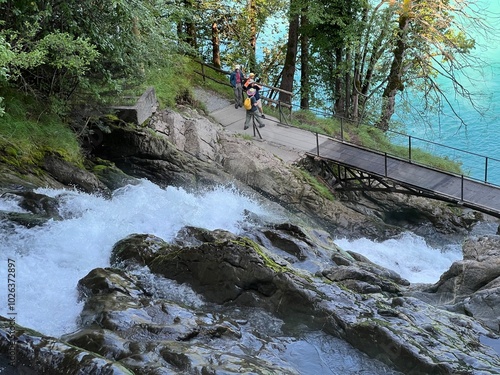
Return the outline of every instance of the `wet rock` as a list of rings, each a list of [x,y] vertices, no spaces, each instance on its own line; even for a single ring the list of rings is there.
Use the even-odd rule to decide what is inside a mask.
[[[72,164],[55,155],[45,155],[43,168],[54,178],[58,181],[67,186],[76,188],[88,193],[96,193],[109,195],[109,189],[97,179],[95,175],[81,168],[79,168]]]
[[[225,231],[212,231],[201,228],[194,227],[190,226],[187,226],[180,229],[173,241],[174,244],[182,246],[197,246],[205,242],[212,242],[221,236],[227,239],[236,239],[236,236],[229,232]]]
[[[104,358],[92,352],[68,344],[54,338],[48,337],[36,332],[20,326],[16,326],[16,333],[15,337],[9,336],[7,327],[10,325],[9,320],[0,316],[0,353],[7,353],[15,344],[16,359],[19,364],[23,364],[25,373],[30,375],[43,374],[59,375],[76,374],[117,375],[133,375],[133,373],[123,366],[115,361]]]
[[[59,205],[57,199],[42,194],[36,193],[32,191],[9,191],[2,194],[2,196],[11,195],[19,198],[19,207],[33,214],[48,218],[49,219],[60,220],[62,219],[59,213],[58,207]]]
[[[111,331],[95,327],[88,329],[81,329],[75,333],[64,335],[61,339],[70,344],[87,350],[94,353],[103,353],[106,358],[111,360],[118,361],[132,355],[132,351],[130,347],[130,342]]]
[[[37,215],[25,213],[11,212],[6,212],[0,211],[0,220],[3,219],[7,221],[21,225],[27,228],[31,228],[37,226],[41,226],[48,222],[51,219],[44,216]]]
[[[298,374],[294,370],[245,353],[239,349],[242,332],[239,324],[248,324],[244,319],[240,322],[227,318],[223,314],[206,313],[188,308],[166,300],[153,298],[141,293],[142,288],[138,280],[115,269],[95,269],[79,282],[87,291],[82,297],[86,302],[82,313],[84,326],[80,331],[62,337],[69,343],[98,353],[104,357],[119,361],[136,374],[215,374],[266,373],[277,370],[280,374]],[[257,337],[246,337],[247,344],[252,341],[261,342]]]
[[[422,293],[416,292],[414,295],[438,305],[442,305],[448,308],[463,312],[478,319],[497,332],[499,332],[500,328],[500,236],[484,236],[477,238],[468,238],[463,245],[463,259],[452,264],[448,271],[443,274],[438,282],[428,288],[424,288]]]
[[[17,200],[19,207],[29,212],[10,212],[0,211],[0,217],[28,228],[44,225],[48,220],[63,220],[59,213],[57,199],[41,194],[36,193],[32,191],[14,191],[7,191],[2,194],[3,197],[11,197]]]
[[[377,358],[405,369],[421,368],[438,373],[452,373],[460,365],[446,356],[448,351],[463,351],[459,348],[464,342],[464,336],[470,342],[474,342],[482,328],[472,321],[433,308],[418,301],[402,297],[402,292],[409,283],[394,272],[374,264],[362,255],[334,247],[329,252],[340,264],[342,259],[346,264],[325,269],[320,275],[334,283],[327,285],[319,280],[300,276],[261,245],[250,240],[224,231],[210,231],[189,227],[181,230],[173,245],[162,246],[153,252],[147,264],[153,272],[181,283],[187,283],[208,300],[226,306],[235,305],[265,309],[284,319],[300,316],[301,321],[314,327],[322,326],[325,331],[346,339],[354,346],[364,350],[366,343],[359,340],[370,338],[372,343],[384,342],[384,346],[369,349],[370,354],[375,349]],[[314,246],[315,240],[308,236],[306,231],[287,231],[288,240],[292,240],[291,232],[297,233],[297,242],[304,246],[310,244],[309,254],[319,251]],[[195,327],[177,337],[180,341],[197,339],[202,331]],[[480,362],[488,363],[488,355],[475,353],[477,360],[464,353],[467,358],[478,366]],[[456,337],[461,344],[450,349],[449,337]],[[437,327],[431,342],[429,336],[429,327]],[[435,357],[439,357],[446,365],[437,365]],[[466,322],[466,329],[461,325],[457,327],[457,322]],[[480,345],[478,351],[488,353]],[[366,296],[361,303],[360,295]]]
[[[110,261],[113,266],[123,262],[128,263],[132,263],[140,265],[147,265],[154,257],[156,252],[158,252],[162,247],[167,246],[166,242],[160,238],[153,235],[145,234],[132,234],[118,242],[113,246]]]
[[[323,276],[332,281],[340,281],[345,287],[353,287],[355,291],[359,292],[363,291],[363,293],[375,293],[381,291],[398,294],[401,293],[401,286],[390,280],[384,280],[373,273],[355,266],[339,266],[323,272]]]
[[[159,252],[150,265],[152,271],[182,283],[188,283],[209,300],[219,304],[260,307],[285,319],[300,315],[302,323],[322,327],[325,331],[346,339],[354,346],[387,363],[391,363],[406,373],[424,373],[451,374],[462,367],[463,361],[473,368],[494,368],[500,365],[500,359],[487,348],[478,344],[479,332],[485,332],[483,328],[469,318],[436,309],[419,301],[401,297],[393,304],[394,298],[401,294],[401,289],[407,282],[391,271],[385,271],[366,262],[359,256],[359,267],[349,266],[335,267],[325,273],[334,283],[329,285],[298,276],[291,269],[277,265],[266,256],[266,251],[245,238],[229,236],[220,231],[213,234],[217,238],[212,242],[203,242],[197,246],[176,247],[174,251]],[[362,304],[358,293],[368,296],[380,290],[391,298],[387,301],[380,293],[367,297]],[[448,352],[459,353],[460,360],[451,358]],[[433,337],[429,336],[429,327],[436,327]],[[463,322],[469,328],[457,327],[457,321]],[[473,354],[469,342],[477,343]],[[345,291],[346,286],[357,293]]]
[[[307,259],[307,244],[301,244],[296,238],[288,236],[278,231],[267,230],[263,232],[264,234],[274,247],[280,249],[296,258],[300,261]]]
[[[196,247],[187,247],[183,248],[173,247],[157,255],[148,267],[154,272],[182,283],[189,282],[193,289],[215,303],[223,303],[241,299],[250,304],[256,303],[263,296],[282,300],[283,308],[290,308],[297,309],[297,306],[288,306],[291,300],[295,301],[305,298],[305,294],[298,290],[279,290],[279,285],[283,285],[281,278],[289,275],[275,275],[272,266],[282,269],[269,260],[269,267],[265,262],[265,258],[255,251],[254,246],[259,246],[246,239],[235,237],[227,232],[218,231],[219,236],[216,242],[204,242]]]
[[[112,191],[130,184],[130,185],[137,184],[138,180],[133,177],[128,175],[118,168],[111,162],[96,158],[91,162],[93,162],[92,171],[99,180],[102,183],[111,191]]]

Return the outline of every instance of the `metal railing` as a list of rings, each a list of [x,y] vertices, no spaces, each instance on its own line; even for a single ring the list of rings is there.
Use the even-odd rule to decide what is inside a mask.
[[[386,153],[394,157],[403,159],[411,163],[416,163],[459,176],[462,175],[475,180],[498,186],[500,186],[500,159],[491,157],[445,145],[418,137],[395,131],[389,130],[384,132],[392,140],[395,147],[406,147],[406,155]],[[274,105],[278,112],[279,122],[289,126],[293,126],[290,122],[294,108],[303,109],[292,103],[284,103],[265,96],[260,96],[263,100]],[[460,168],[463,173],[456,173],[439,167],[434,164],[427,164],[422,161],[422,152],[456,163]],[[333,136],[326,134],[321,135],[347,141],[344,137],[346,124],[357,126],[373,127],[374,126],[357,123],[349,119],[322,112],[317,111],[321,117],[330,118],[334,118],[338,120],[340,124],[340,132],[339,136]],[[232,73],[216,68],[203,62],[199,62],[201,66],[201,72],[195,72],[202,75],[204,80],[209,79],[223,85],[231,86],[228,82],[223,82],[210,77],[205,74],[205,67],[227,75]],[[271,86],[259,83],[262,87],[278,92],[282,91],[292,96],[290,92]],[[379,152],[388,152],[385,150],[365,147],[361,144],[356,145]],[[289,110],[288,119],[284,109]],[[322,133],[316,133],[317,136]]]
[[[285,124],[290,125],[291,114],[293,105],[291,103],[283,102],[261,94],[261,99],[269,104],[273,105],[277,109],[280,122]],[[215,71],[229,76],[231,73],[230,71],[226,71],[215,67],[204,62],[198,61],[201,66],[201,72],[194,71],[195,73],[200,74],[205,82],[207,78],[208,79],[217,83],[230,87],[229,81],[222,81],[215,79],[211,77],[205,73],[205,68],[207,67]],[[279,88],[264,84],[259,82],[258,84],[264,88],[268,89],[272,92],[282,92],[292,97],[293,93]],[[285,112],[288,111],[288,114]]]
[[[411,194],[437,199],[462,205],[500,218],[500,201],[492,198],[500,195],[500,185],[476,179],[460,174],[454,173],[418,163],[411,163],[407,158],[391,155],[386,152],[370,149],[317,132],[311,132],[315,137],[315,154],[319,157],[329,159],[341,165],[375,176],[386,178],[395,182]],[[370,153],[374,158],[374,163],[370,166],[361,167],[356,161],[345,161],[328,158],[329,149],[327,141],[341,143]],[[451,180],[443,180],[439,177],[431,186],[421,183],[420,179],[409,177],[410,175],[401,172],[401,164],[394,161],[412,164],[416,167],[435,172],[451,177]],[[384,159],[381,169],[381,159],[376,159],[375,154]],[[321,153],[321,147],[325,147],[326,153]],[[483,191],[477,187],[482,186]],[[483,155],[475,155],[485,158]]]

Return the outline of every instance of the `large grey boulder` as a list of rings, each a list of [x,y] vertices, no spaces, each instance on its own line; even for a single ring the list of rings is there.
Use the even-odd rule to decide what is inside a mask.
[[[146,241],[153,244],[155,250],[137,258],[132,251],[122,252],[124,242],[116,250],[115,260],[129,268],[136,261],[138,266],[146,265],[152,272],[180,283],[186,283],[211,302],[224,306],[238,306],[264,309],[285,320],[299,321],[311,327],[320,327],[326,332],[346,340],[355,347],[384,362],[392,365],[407,374],[455,374],[465,368],[478,374],[495,374],[500,365],[500,359],[491,348],[481,345],[478,335],[488,333],[475,320],[463,315],[438,309],[417,299],[403,296],[401,292],[409,283],[392,272],[374,265],[353,253],[347,254],[336,248],[331,248],[330,255],[340,264],[314,276],[296,269],[257,242],[223,231],[210,231],[194,228],[186,228],[173,244],[164,244],[142,237]],[[299,234],[299,243],[309,243],[309,251],[305,256],[319,252],[316,242]],[[126,242],[135,243],[139,254],[144,254],[144,246],[139,237],[131,236]],[[365,288],[361,295],[359,290],[364,284]],[[188,245],[182,246],[183,239]]]

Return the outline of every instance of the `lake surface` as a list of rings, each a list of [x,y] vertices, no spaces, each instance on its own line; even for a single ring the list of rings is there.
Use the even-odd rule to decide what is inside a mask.
[[[463,120],[464,124],[454,115],[452,110],[448,107],[443,108],[443,114],[439,116],[434,113],[424,111],[421,104],[415,99],[413,115],[421,116],[421,121],[409,115],[400,114],[394,118],[402,121],[404,133],[451,147],[447,149],[437,146],[426,146],[432,152],[449,157],[453,160],[461,161],[464,172],[475,178],[500,185],[500,74],[500,44],[498,40],[487,40],[482,35],[476,34],[477,47],[473,54],[483,59],[482,71],[467,70],[471,80],[463,79],[462,83],[472,94],[481,110],[476,110],[472,104],[462,98],[456,97],[452,85],[442,80],[437,80],[443,85],[446,96],[450,98],[454,109]],[[480,7],[484,7],[491,16],[488,22],[492,28],[492,38],[497,38],[500,33],[500,0],[489,1],[482,0],[477,2]],[[461,152],[455,149],[467,151],[468,153]]]

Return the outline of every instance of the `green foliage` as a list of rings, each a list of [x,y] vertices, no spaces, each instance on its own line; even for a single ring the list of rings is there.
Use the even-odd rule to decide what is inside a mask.
[[[10,64],[11,78],[20,80],[30,92],[40,93],[42,98],[49,98],[53,96],[61,99],[69,97],[82,78],[90,69],[91,65],[99,55],[95,47],[86,40],[79,37],[76,38],[67,33],[55,32],[46,35],[42,39],[24,44],[17,43],[15,51],[16,57]]]
[[[10,44],[6,41],[4,36],[0,34],[0,83],[7,81],[9,76],[9,72],[8,68],[10,63],[15,59],[15,55],[11,48]]]
[[[195,76],[190,69],[191,65],[191,60],[184,56],[177,54],[171,54],[159,64],[149,66],[144,70],[142,79],[137,81],[133,81],[126,85],[107,85],[105,90],[102,86],[98,94],[99,102],[108,105],[133,105],[149,86],[154,86],[156,95],[159,102],[160,108],[173,107],[177,104],[184,103],[193,104],[194,99],[191,92]]]
[[[174,53],[177,48],[182,48],[182,43],[175,42],[173,25],[170,16],[177,7],[175,3],[166,4],[161,0],[145,1],[106,0],[97,3],[91,0],[72,0],[61,2],[50,1],[44,2],[0,2],[0,23],[3,27],[0,33],[11,46],[11,50],[16,54],[15,59],[9,61],[9,69],[14,69],[16,74],[11,74],[9,80],[21,88],[33,94],[48,98],[56,96],[60,104],[73,97],[79,101],[100,100],[102,95],[123,91],[143,80],[146,70],[156,66]]]
[[[279,14],[287,4],[282,0],[239,0],[235,2],[220,2],[212,0],[176,2],[131,0],[79,0],[34,2],[0,0],[0,85],[6,86],[6,82],[35,97],[44,98],[44,108],[3,90],[0,99],[0,117],[5,110],[0,129],[0,145],[6,155],[17,155],[23,160],[36,160],[47,149],[58,150],[69,159],[79,159],[75,140],[69,141],[67,130],[52,113],[67,115],[70,104],[123,104],[126,96],[137,97],[150,85],[154,86],[162,108],[178,103],[194,104],[191,87],[196,84],[221,92],[229,99],[233,96],[231,88],[215,82],[227,82],[228,76],[208,69],[204,70],[215,80],[203,81],[185,55],[200,55],[206,58],[212,50],[212,26],[217,25],[225,67],[245,62],[251,48],[249,35],[258,35],[269,16]],[[309,85],[315,84],[315,93],[332,92],[322,104],[338,113],[358,107],[356,118],[363,118],[366,113],[378,113],[367,101],[376,102],[379,109],[376,92],[383,88],[396,39],[393,31],[397,29],[398,9],[381,2],[379,8],[364,0],[350,2],[322,0],[315,2],[294,2],[309,18],[309,24],[300,28],[300,33],[310,38],[312,70]],[[470,53],[475,43],[462,31],[454,29],[453,13],[449,7],[439,15],[424,1],[413,13],[415,19],[407,44],[405,85],[413,85],[412,77],[434,78],[437,73],[425,64],[440,56],[444,63],[457,64],[456,53]],[[311,111],[293,112],[292,124],[335,137],[343,136],[347,140],[380,150],[403,155],[404,148],[392,145],[386,135],[375,129],[315,116]],[[278,86],[278,79],[284,57],[283,40],[264,51],[265,59],[256,70],[272,86]],[[426,153],[414,150],[413,160],[424,160]],[[358,102],[348,101],[357,96]],[[273,112],[268,106],[265,112]]]
[[[282,32],[277,24],[280,19],[287,21],[284,11],[287,4],[286,0],[241,0],[231,1],[203,0],[194,2],[190,0],[191,7],[185,10],[182,18],[178,24],[184,27],[182,37],[186,37],[185,27],[189,24],[194,24],[196,28],[197,53],[206,61],[212,61],[213,39],[213,27],[216,27],[220,48],[223,53],[221,57],[221,66],[229,69],[236,64],[240,64],[262,76],[263,71],[261,66],[255,64],[255,48],[252,44],[252,38],[257,38],[266,26],[266,34],[278,34]],[[270,46],[266,48],[268,52],[279,48],[269,38],[262,41]],[[270,16],[276,16],[271,25],[268,21]]]
[[[311,111],[305,110],[300,110],[298,111],[294,111],[292,117],[292,124],[301,128],[327,135],[332,136],[341,135],[341,123],[339,119],[333,118],[328,118],[320,117],[316,115]]]
[[[333,201],[334,197],[332,193],[328,187],[323,183],[321,182],[315,177],[305,170],[301,169],[298,169],[299,172],[301,177],[321,196],[327,199],[328,200]]]
[[[48,112],[44,103],[38,102],[32,97],[26,96],[12,90],[6,90],[5,98],[6,114],[0,118],[0,154],[3,160],[19,166],[28,165],[35,165],[41,162],[46,152],[56,152],[69,161],[79,165],[83,161],[79,145],[74,134],[68,126],[62,122],[58,116]]]
[[[179,55],[170,55],[168,60],[166,60],[160,65],[147,70],[145,82],[146,86],[154,86],[161,108],[168,107],[173,107],[178,103],[193,104],[193,96],[191,92],[192,83],[187,58]]]
[[[192,78],[191,83],[196,86],[199,86],[212,91],[216,92],[220,95],[228,99],[234,98],[234,94],[233,90],[229,85],[229,76],[223,73],[210,68],[204,67],[204,74],[208,77],[204,79],[201,74],[193,73],[195,72],[202,73],[202,68],[200,64],[193,60],[187,61],[187,68],[190,72]]]
[[[7,43],[3,35],[0,34],[0,86],[5,85],[9,77],[9,64],[14,60],[15,56],[14,52],[12,51],[9,43]],[[4,113],[4,103],[3,105],[4,98],[0,95],[0,118]]]
[[[75,38],[68,33],[54,32],[41,39],[37,46],[41,53],[46,58],[42,59],[57,70],[66,70],[72,72],[76,75],[84,75],[89,69],[91,64],[99,55],[95,47],[88,40],[79,37]]]

